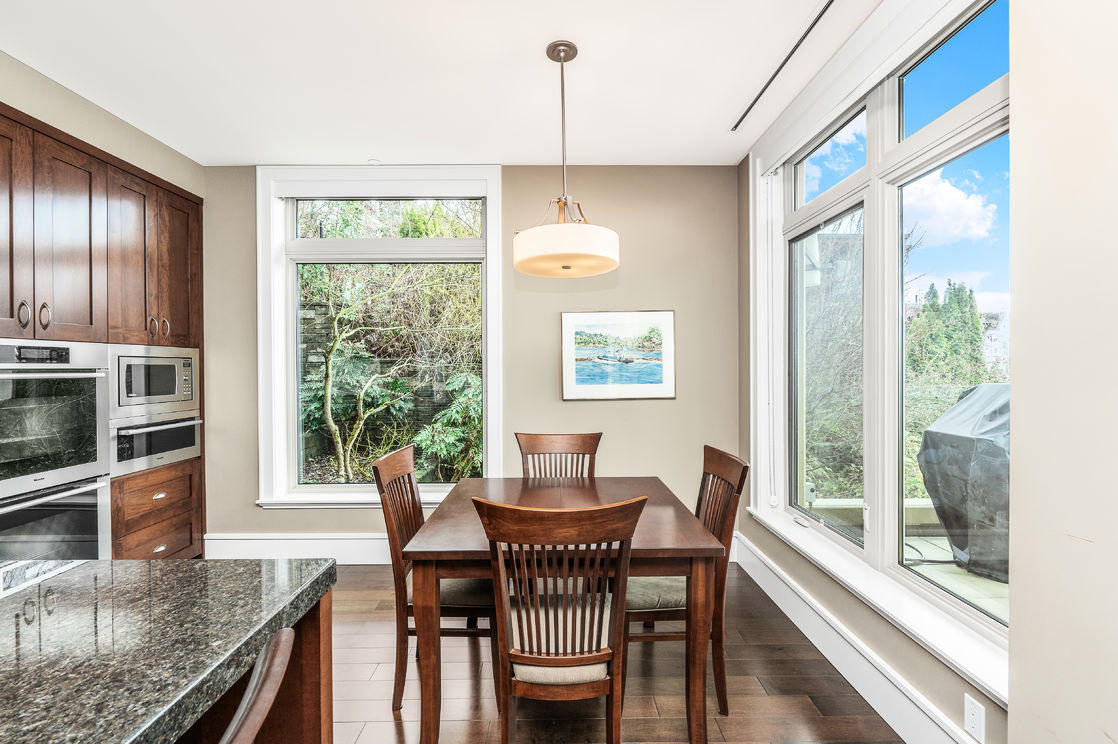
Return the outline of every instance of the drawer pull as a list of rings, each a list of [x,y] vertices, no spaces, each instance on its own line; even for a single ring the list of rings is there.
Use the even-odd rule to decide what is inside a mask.
[[[159,553],[165,550],[166,550],[167,546],[166,544],[162,544],[154,548],[152,552],[155,553]]]
[[[154,494],[152,498],[153,501],[159,500],[164,498],[167,496],[166,492],[159,492],[155,494]]]

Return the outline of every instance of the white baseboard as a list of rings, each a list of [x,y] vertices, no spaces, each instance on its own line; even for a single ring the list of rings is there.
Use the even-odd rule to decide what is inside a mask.
[[[205,558],[230,559],[265,559],[331,557],[340,565],[357,565],[390,564],[389,546],[386,533],[206,533],[205,538]]]
[[[973,739],[798,584],[740,532],[735,531],[734,549],[730,555],[824,655],[903,740],[915,744],[975,744]]]

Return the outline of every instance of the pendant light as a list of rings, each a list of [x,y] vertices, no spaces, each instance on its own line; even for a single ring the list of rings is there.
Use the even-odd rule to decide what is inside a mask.
[[[542,222],[535,227],[515,233],[513,243],[513,267],[522,273],[534,276],[572,278],[592,276],[612,271],[619,266],[619,238],[616,232],[608,228],[588,222],[579,202],[571,199],[567,192],[566,160],[565,64],[577,56],[577,47],[569,41],[555,41],[547,46],[546,57],[560,64],[562,137],[562,195],[552,200]],[[557,207],[557,221],[547,222],[553,207]]]

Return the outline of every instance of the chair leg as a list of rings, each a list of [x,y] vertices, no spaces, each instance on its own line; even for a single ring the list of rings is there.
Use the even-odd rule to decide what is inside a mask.
[[[724,593],[716,595],[711,632],[713,668],[719,714],[728,716],[728,703],[725,658],[724,630],[725,620],[725,597]]]
[[[619,680],[615,677],[611,682],[611,692],[607,695],[606,708],[606,744],[621,744],[622,740],[621,729],[623,706],[623,697],[624,673]]]
[[[623,627],[623,633],[621,669],[621,690],[623,698],[627,682],[627,670],[629,657],[630,639],[630,623],[627,617]]]
[[[393,694],[392,703],[392,710],[399,710],[402,706],[402,697],[407,668],[408,642],[408,625],[406,607],[402,604],[397,606],[396,617],[396,647]]]
[[[492,623],[493,632],[490,636],[491,648],[491,664],[493,672],[493,683],[497,710],[500,715],[503,707],[504,699],[500,684],[500,677],[498,643],[496,628],[494,623]]]
[[[655,621],[647,620],[643,622],[643,628],[650,631],[655,629]]]
[[[500,715],[500,730],[501,744],[511,744],[516,739],[517,717],[517,709],[516,698],[508,693],[505,697],[503,709]]]
[[[466,620],[466,629],[478,629],[478,618],[475,616],[469,616]]]

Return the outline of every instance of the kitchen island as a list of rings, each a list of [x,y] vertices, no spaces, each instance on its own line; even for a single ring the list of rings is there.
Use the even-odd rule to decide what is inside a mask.
[[[52,569],[54,574],[0,594],[0,662],[6,681],[0,689],[0,742],[216,742],[235,711],[257,653],[279,628],[294,627],[297,639],[283,684],[261,736],[261,741],[331,742],[331,588],[336,580],[336,566],[331,559],[274,560],[79,561]]]

